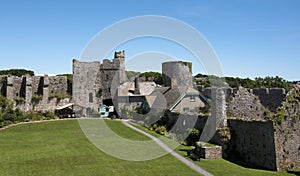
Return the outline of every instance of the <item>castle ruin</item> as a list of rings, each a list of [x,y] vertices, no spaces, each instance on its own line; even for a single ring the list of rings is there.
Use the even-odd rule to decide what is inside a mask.
[[[28,111],[32,110],[37,111],[54,111],[56,107],[65,104],[69,103],[71,99],[71,95],[70,89],[71,91],[71,85],[68,81],[66,76],[24,76],[20,77],[14,76],[0,76],[0,84],[1,94],[10,100],[12,100],[15,108],[18,108],[24,111]],[[56,95],[62,95],[59,97]]]
[[[96,112],[98,112],[98,108],[103,104],[108,106],[113,105],[112,98],[118,91],[111,92],[111,86],[114,85],[118,87],[120,84],[125,82],[126,75],[125,74],[125,64],[124,66],[125,52],[120,50],[119,52],[115,52],[113,60],[104,59],[102,63],[98,61],[92,62],[82,62],[77,60],[73,60],[73,100],[75,104],[74,109],[76,113],[89,116]]]

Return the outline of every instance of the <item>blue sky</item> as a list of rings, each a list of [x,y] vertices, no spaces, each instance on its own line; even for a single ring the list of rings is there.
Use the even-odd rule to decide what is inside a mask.
[[[224,75],[230,76],[251,77],[280,76],[289,80],[300,80],[300,10],[300,0],[224,0],[214,1],[190,0],[186,1],[174,0],[166,0],[90,1],[63,1],[55,0],[49,1],[43,0],[29,1],[0,0],[0,69],[21,68],[34,70],[36,74],[72,73],[72,58],[79,58],[82,51],[89,41],[100,31],[106,27],[122,19],[144,15],[162,15],[178,19],[192,26],[202,33],[214,49],[219,57],[223,70]],[[128,60],[137,54],[149,51],[155,51],[167,53],[176,59],[189,60],[194,56],[170,42],[148,38],[143,40],[138,40],[121,45],[117,49],[124,49]],[[198,72],[206,73],[199,64],[194,64],[194,74]],[[154,70],[160,70],[160,64],[148,68]],[[144,68],[145,64],[141,60],[139,65],[135,68]]]

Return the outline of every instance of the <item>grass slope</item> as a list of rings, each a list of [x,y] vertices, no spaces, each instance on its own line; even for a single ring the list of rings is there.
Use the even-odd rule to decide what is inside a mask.
[[[124,161],[107,155],[99,150],[89,142],[82,132],[76,120],[68,120],[64,121],[57,121],[19,125],[0,131],[0,162],[1,164],[0,175],[89,175],[102,175],[121,176],[129,175],[133,176],[138,175],[148,176],[153,175],[160,176],[165,175],[192,176],[198,174],[177,160],[172,155],[167,155],[158,159],[140,162]],[[121,122],[113,121],[105,121],[116,133],[123,137],[134,140],[148,140],[148,138],[124,126]]]

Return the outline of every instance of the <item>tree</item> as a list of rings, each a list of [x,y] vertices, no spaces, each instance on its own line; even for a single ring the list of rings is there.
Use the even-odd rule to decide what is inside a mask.
[[[18,77],[27,75],[31,76],[34,76],[34,72],[30,70],[20,69],[11,69],[7,70],[0,70],[0,75],[4,75],[15,76],[20,76]]]
[[[162,84],[162,74],[157,72],[153,72],[151,71],[149,72],[145,72],[139,75],[139,77],[145,77],[147,81],[148,80],[153,79],[153,81],[157,84]]]

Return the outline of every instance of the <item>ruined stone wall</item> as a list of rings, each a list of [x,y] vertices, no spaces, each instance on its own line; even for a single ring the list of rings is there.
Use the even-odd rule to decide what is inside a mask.
[[[202,86],[198,86],[194,88],[197,90],[203,95],[207,98],[211,99],[212,95],[212,90],[215,88],[205,88]],[[237,89],[235,88],[222,88],[224,92],[226,101],[232,98],[237,91]]]
[[[262,105],[267,108],[272,112],[275,112],[278,107],[280,106],[286,95],[285,90],[286,89],[280,88],[261,88],[259,89],[255,89],[251,90],[254,95],[258,96]]]
[[[235,159],[244,161],[266,169],[273,170],[277,170],[276,161],[276,155],[274,137],[274,129],[272,121],[244,121],[238,120],[228,119],[228,126],[230,129],[231,134],[231,138],[228,144],[230,156]]]
[[[259,88],[255,89],[247,89],[248,91],[256,96],[257,96],[263,106],[268,109],[272,112],[275,112],[278,107],[280,106],[286,95],[285,89],[281,88]],[[211,99],[212,93],[212,88],[205,88],[202,86],[198,86],[194,89],[197,89],[201,94],[210,99]],[[225,93],[226,99],[227,101],[233,97],[234,97],[237,91],[237,89],[235,88],[223,88]]]
[[[16,98],[16,97],[20,97],[24,98],[25,96],[25,87],[23,85],[23,77],[10,76],[8,77],[7,78],[7,83],[6,92],[6,96],[7,98],[12,100]]]
[[[277,166],[278,170],[285,169],[291,169],[300,168],[300,83],[295,85],[288,93],[277,114],[277,118],[275,120],[275,142],[276,146]]]
[[[51,87],[51,81],[48,81],[53,77],[43,76],[25,76],[21,77],[13,76],[2,76],[0,81],[1,93],[4,97],[5,96],[14,103],[14,108],[18,108],[24,111],[34,110],[39,111],[45,111],[49,110],[54,111],[56,105],[64,100],[57,100],[53,101],[49,96],[49,87]],[[66,92],[65,83],[61,82],[55,83],[56,90],[62,90]],[[67,77],[61,79],[65,80]],[[66,100],[69,101],[71,100]]]
[[[240,86],[237,92],[232,99],[232,100],[228,102],[228,110],[227,114],[231,117],[241,118],[244,120],[263,120],[264,116],[265,109],[264,108],[261,104],[259,99],[253,94],[251,93],[246,89]]]
[[[295,118],[287,117],[285,118],[284,118],[280,125],[275,127],[276,131],[275,132],[276,153],[277,161],[277,168],[278,170],[287,169],[291,169],[300,168],[300,118]]]
[[[38,95],[42,95],[43,91],[42,93],[43,81],[43,77],[41,76],[33,76],[35,77],[31,77],[31,82],[32,90],[33,94]]]
[[[67,94],[68,89],[68,85],[67,78],[66,76],[52,76],[50,77],[49,78],[49,88],[50,94]]]

